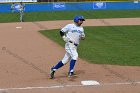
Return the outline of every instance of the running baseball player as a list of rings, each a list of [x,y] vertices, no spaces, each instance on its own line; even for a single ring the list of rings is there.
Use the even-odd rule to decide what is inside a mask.
[[[80,40],[84,40],[85,39],[85,35],[83,27],[80,25],[84,22],[82,21],[85,21],[84,17],[80,15],[76,16],[74,18],[74,23],[70,24],[68,24],[60,30],[60,34],[63,40],[66,42],[65,47],[66,52],[64,58],[60,61],[54,66],[51,68],[50,75],[50,79],[53,79],[54,78],[54,74],[56,71],[57,70],[63,66],[70,61],[69,71],[68,73],[68,77],[70,77],[74,75],[74,67],[76,62],[78,58],[78,55],[77,48],[79,44]]]

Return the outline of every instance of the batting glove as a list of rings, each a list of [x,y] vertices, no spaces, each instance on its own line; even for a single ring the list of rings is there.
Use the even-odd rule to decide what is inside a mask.
[[[63,36],[62,37],[65,42],[69,42],[69,40],[65,35]]]

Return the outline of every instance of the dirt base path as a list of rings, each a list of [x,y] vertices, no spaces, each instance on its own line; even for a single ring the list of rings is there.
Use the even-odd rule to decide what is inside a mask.
[[[49,75],[50,67],[57,63],[63,56],[65,52],[64,48],[45,37],[38,32],[39,30],[48,29],[58,29],[69,23],[73,22],[68,20],[69,21],[55,21],[57,22],[51,21],[35,22],[13,23],[0,23],[0,80],[0,93],[57,93],[113,93],[140,93],[140,67],[124,66],[104,65],[90,64],[84,61],[85,60],[78,59],[75,69],[77,76],[71,79],[67,77],[68,64],[61,69],[57,71],[55,75],[56,79],[50,80],[48,76]],[[87,26],[97,26],[120,25],[140,25],[140,18],[125,18],[123,19],[104,19],[88,20],[82,25]],[[99,85],[90,86],[82,85],[80,82],[86,80],[95,80],[101,84]]]

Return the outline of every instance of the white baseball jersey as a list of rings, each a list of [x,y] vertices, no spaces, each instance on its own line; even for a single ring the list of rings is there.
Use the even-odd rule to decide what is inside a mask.
[[[23,4],[21,5],[20,3],[19,7],[19,11],[22,12],[24,11],[25,7],[25,5]]]
[[[81,36],[84,36],[85,38],[84,30],[82,26],[78,26],[74,23],[70,24],[69,24],[62,28],[61,31],[66,33],[66,38],[67,36],[70,40],[71,41],[72,41],[77,44],[79,44],[79,43]]]
[[[79,44],[79,43],[81,36],[84,37],[85,37],[84,30],[82,26],[78,26],[74,23],[70,24],[69,24],[62,28],[61,31],[66,33],[66,37],[68,37],[70,41],[74,42],[75,44]],[[78,56],[77,47],[73,44],[69,42],[68,41],[65,45],[66,54],[65,55],[63,59],[62,58],[62,63],[65,64],[68,62],[69,62],[70,59],[77,60],[78,58]]]

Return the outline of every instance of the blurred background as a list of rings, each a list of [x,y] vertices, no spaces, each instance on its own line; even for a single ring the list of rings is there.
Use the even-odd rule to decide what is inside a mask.
[[[38,2],[81,2],[94,1],[140,1],[140,0],[38,0]]]

